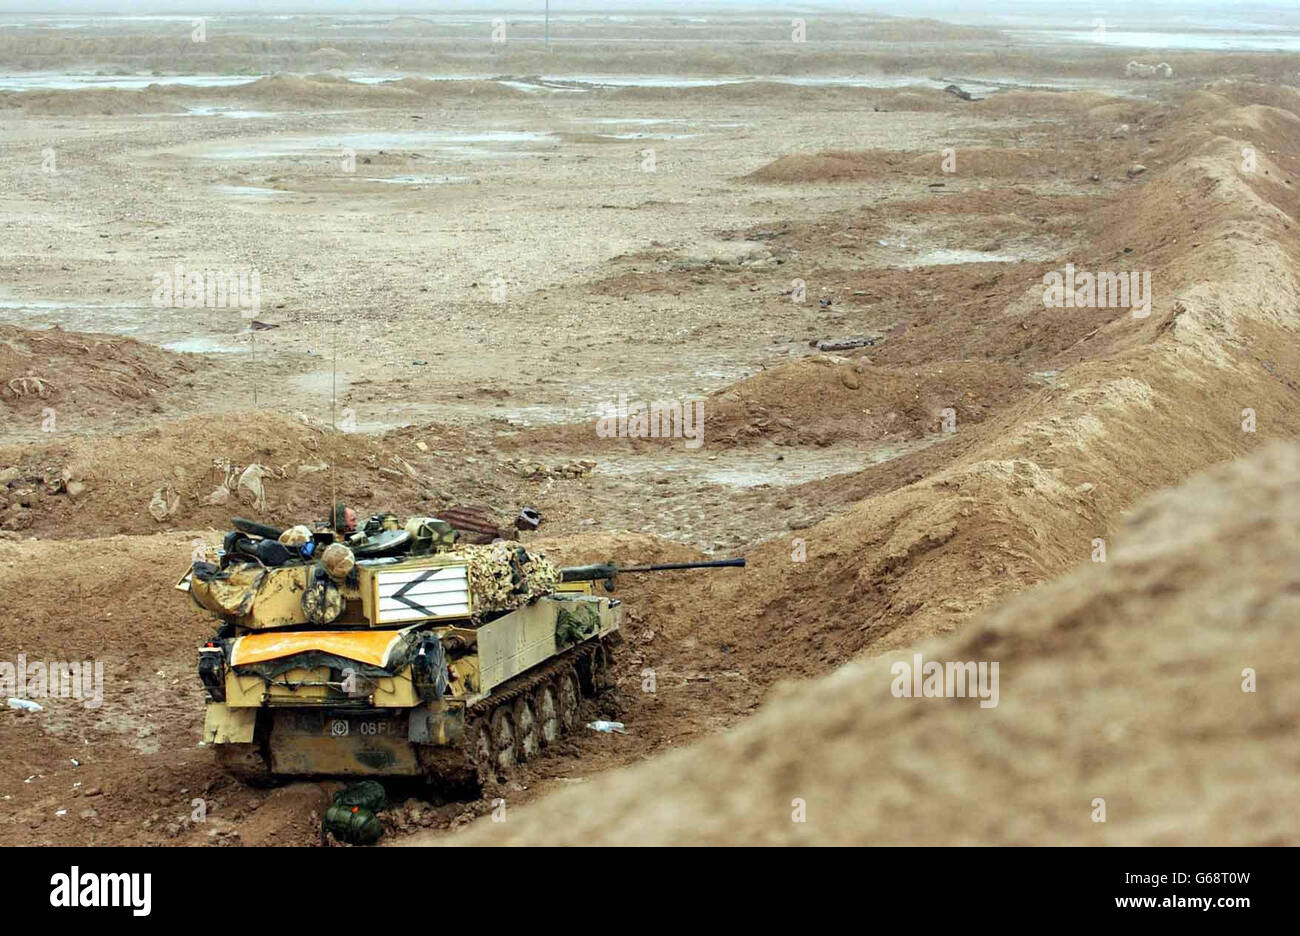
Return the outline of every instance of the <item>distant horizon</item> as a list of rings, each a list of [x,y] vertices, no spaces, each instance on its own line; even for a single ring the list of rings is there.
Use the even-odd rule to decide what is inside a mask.
[[[701,16],[770,11],[773,16],[828,16],[840,14],[902,18],[930,18],[958,24],[1008,28],[1068,27],[1091,28],[1094,18],[1104,18],[1112,30],[1166,27],[1178,29],[1255,30],[1271,28],[1300,28],[1300,5],[1294,0],[1141,0],[1130,3],[1096,2],[1073,0],[899,0],[893,2],[853,0],[777,3],[770,0],[670,0],[661,4],[645,0],[550,0],[551,18],[582,16]],[[541,16],[546,0],[456,0],[446,3],[382,0],[372,3],[349,0],[220,0],[210,5],[197,5],[191,0],[148,0],[125,3],[121,0],[48,0],[35,9],[32,0],[0,0],[0,16],[40,19],[87,16],[109,19],[152,18],[315,16],[411,16],[433,18],[461,15]]]

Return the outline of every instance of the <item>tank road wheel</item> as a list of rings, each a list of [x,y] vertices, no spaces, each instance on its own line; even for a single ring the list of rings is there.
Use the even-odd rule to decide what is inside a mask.
[[[557,712],[561,733],[568,734],[576,729],[578,722],[578,713],[580,701],[579,685],[576,674],[571,667],[566,667],[556,676],[555,685]]]
[[[517,753],[520,761],[528,761],[536,758],[540,752],[541,744],[541,734],[532,701],[527,695],[522,695],[514,703],[512,714],[517,742]]]
[[[591,649],[579,662],[579,670],[582,680],[582,688],[585,695],[596,696],[612,686],[607,652],[601,644],[595,643]]]
[[[472,761],[486,770],[490,770],[493,765],[493,748],[491,730],[486,720],[479,718],[473,722],[467,734],[467,738],[469,749],[468,753]]]
[[[492,751],[492,763],[497,772],[503,774],[508,772],[517,761],[517,738],[510,712],[504,704],[493,711],[490,720]]]
[[[538,728],[539,740],[542,747],[548,747],[557,741],[561,732],[561,727],[555,687],[552,682],[544,683],[537,689],[534,700],[534,707]]]
[[[609,651],[601,644],[597,644],[591,657],[590,670],[594,694],[599,694],[613,687],[614,683]]]

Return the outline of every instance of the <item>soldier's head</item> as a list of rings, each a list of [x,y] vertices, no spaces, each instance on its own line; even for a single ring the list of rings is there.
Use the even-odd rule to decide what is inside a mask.
[[[335,530],[340,533],[353,533],[357,527],[357,520],[355,511],[345,506],[342,501],[338,501],[334,506],[332,525]]]

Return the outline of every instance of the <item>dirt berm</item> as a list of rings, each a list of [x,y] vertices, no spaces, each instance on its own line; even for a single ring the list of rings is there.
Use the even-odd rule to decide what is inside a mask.
[[[663,638],[693,641],[698,667],[742,666],[755,684],[819,674],[857,655],[922,649],[928,659],[1000,661],[1004,693],[996,710],[961,702],[895,700],[889,693],[889,660],[856,665],[780,703],[723,739],[564,796],[469,840],[530,841],[533,834],[570,841],[1242,842],[1295,840],[1294,793],[1284,789],[1298,750],[1285,728],[1296,712],[1296,691],[1281,688],[1297,657],[1283,645],[1288,565],[1294,565],[1295,453],[1248,466],[1213,499],[1203,483],[1123,527],[1124,517],[1143,496],[1215,464],[1256,453],[1267,441],[1300,437],[1300,310],[1296,141],[1300,139],[1300,97],[1291,91],[1225,83],[1194,94],[1142,157],[1148,169],[1129,194],[1080,219],[1079,248],[1059,257],[1058,269],[1151,272],[1150,316],[1119,308],[1045,308],[1042,282],[1027,277],[1023,294],[981,321],[960,322],[961,303],[919,311],[907,338],[941,327],[969,337],[971,358],[1014,354],[1035,370],[1054,375],[1049,385],[975,425],[959,419],[960,447],[931,473],[860,500],[838,516],[755,547],[743,580],[719,581],[687,618],[660,623]],[[1111,560],[980,624],[978,615],[1026,587],[1056,579],[1098,553],[1101,539]],[[1241,670],[1267,667],[1274,685],[1257,696],[1240,692]],[[810,804],[807,824],[789,822],[795,797]],[[1110,821],[1092,823],[1092,798],[1105,797]],[[927,645],[960,628],[960,644]],[[1253,172],[1242,168],[1246,150],[1259,157]]]
[[[847,665],[829,676],[779,694],[758,715],[722,735],[521,808],[504,823],[481,822],[451,841],[460,844],[1161,844],[1294,844],[1300,836],[1300,791],[1293,780],[1300,749],[1294,726],[1300,715],[1300,647],[1293,638],[1300,600],[1300,447],[1279,444],[1252,458],[1210,471],[1176,490],[1158,493],[1132,513],[1106,563],[1087,563],[1063,580],[1031,590],[948,640],[930,641],[907,652]],[[976,699],[896,698],[891,665],[917,653],[926,661],[982,661],[999,664],[998,705],[983,708]],[[1243,691],[1247,667],[1255,671],[1258,691]],[[792,821],[798,799],[804,803],[806,822]]]
[[[1058,270],[1150,272],[1152,300],[1149,317],[1134,316],[1127,308],[1045,308],[1042,280],[1027,277],[1022,294],[976,321],[961,321],[961,302],[920,310],[905,339],[923,341],[934,326],[968,337],[971,357],[1016,353],[1027,366],[1052,375],[1050,384],[978,422],[957,418],[959,446],[934,449],[952,457],[930,473],[860,500],[824,522],[754,548],[743,581],[722,583],[723,601],[707,611],[699,655],[702,664],[736,659],[719,648],[741,648],[756,677],[810,675],[862,653],[899,649],[953,629],[1024,587],[1049,580],[1090,556],[1095,538],[1110,541],[1122,514],[1146,493],[1180,482],[1205,466],[1252,453],[1268,440],[1300,437],[1300,294],[1294,273],[1300,266],[1295,226],[1300,210],[1295,144],[1300,138],[1300,95],[1274,106],[1251,104],[1258,89],[1228,86],[1198,94],[1170,123],[1145,185],[1080,220],[1081,248],[1058,258]],[[1260,156],[1255,173],[1240,170],[1247,146]],[[857,482],[849,475],[818,484],[843,491]]]

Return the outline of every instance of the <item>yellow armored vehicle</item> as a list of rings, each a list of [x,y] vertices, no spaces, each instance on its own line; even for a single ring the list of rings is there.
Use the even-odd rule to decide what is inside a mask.
[[[618,569],[609,564],[560,569],[516,542],[458,546],[452,527],[434,518],[413,518],[400,526],[392,515],[380,515],[353,535],[302,526],[281,530],[237,518],[214,562],[198,558],[177,585],[221,621],[217,634],[199,650],[198,673],[207,696],[203,738],[226,768],[247,781],[278,775],[422,776],[458,788],[508,774],[513,765],[539,756],[562,735],[577,728],[582,697],[598,695],[610,685],[610,657],[624,613],[617,599],[596,593],[599,581],[611,592],[616,573],[745,563],[743,559]]]

